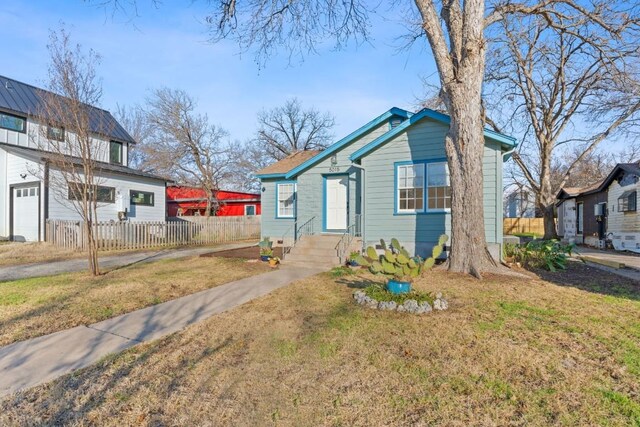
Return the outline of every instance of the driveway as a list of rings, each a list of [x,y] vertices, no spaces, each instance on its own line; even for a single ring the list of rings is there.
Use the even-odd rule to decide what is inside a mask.
[[[172,249],[166,249],[153,251],[114,255],[108,255],[100,256],[100,265],[101,269],[110,270],[139,263],[146,263],[166,259],[171,259],[195,256],[207,253],[247,247],[253,244],[245,242],[237,242],[211,247],[203,247]],[[65,273],[80,271],[88,269],[88,261],[84,258],[32,264],[3,267],[0,267],[0,282],[36,277],[55,275]]]

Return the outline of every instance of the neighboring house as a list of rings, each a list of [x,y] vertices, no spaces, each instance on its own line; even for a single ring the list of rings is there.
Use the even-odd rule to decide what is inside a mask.
[[[607,238],[611,240],[615,250],[627,250],[640,253],[640,214],[638,210],[638,193],[640,189],[640,162],[618,164],[602,183],[601,188],[608,193],[608,202]]]
[[[425,108],[416,114],[397,108],[392,108],[321,152],[308,151],[296,153],[258,172],[263,192],[262,236],[268,236],[277,243],[294,242],[306,234],[334,236],[361,235],[363,245],[377,244],[381,238],[389,241],[394,236],[412,253],[424,256],[428,254],[442,232],[450,235],[451,207],[451,190],[445,150],[445,137],[449,128],[449,116]],[[507,153],[515,147],[515,139],[486,129],[483,165],[485,222],[486,237],[493,255],[500,258],[503,233],[502,222],[503,162]]]
[[[558,235],[566,241],[573,243],[599,247],[604,247],[604,241],[606,237],[607,221],[607,190],[601,187],[602,181],[583,188],[568,187],[561,190],[557,196],[558,202],[556,203],[558,215]]]
[[[54,155],[46,149],[48,140],[55,138],[72,141],[75,135],[65,135],[65,129],[51,126],[47,117],[41,117],[43,94],[52,95],[41,89],[0,75],[0,237],[21,241],[37,241],[45,239],[45,221],[49,219],[64,220],[81,220],[71,200],[75,194],[64,185],[58,184],[62,181],[60,171],[55,169]],[[99,205],[98,221],[116,221],[124,216],[133,221],[165,221],[165,180],[152,174],[143,173],[127,167],[129,146],[136,143],[108,111],[87,105],[94,131]],[[79,164],[80,159],[68,157],[74,163]]]
[[[184,216],[204,216],[207,204],[206,192],[202,188],[174,185],[167,187],[167,216],[171,217]],[[253,216],[261,214],[261,194],[220,190],[214,193],[212,207],[214,216]]]
[[[519,189],[521,188],[510,191],[506,196],[504,202],[504,217],[509,218],[534,218],[536,211],[536,199],[535,194],[525,189]]]

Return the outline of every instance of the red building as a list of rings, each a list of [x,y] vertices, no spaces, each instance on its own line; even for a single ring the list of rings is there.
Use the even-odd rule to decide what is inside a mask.
[[[168,186],[166,198],[167,206],[167,216],[171,217],[182,216],[204,216],[207,204],[205,190],[198,188],[183,186]],[[219,190],[214,193],[214,198],[213,211],[216,216],[248,216],[261,214],[261,207],[260,194]]]

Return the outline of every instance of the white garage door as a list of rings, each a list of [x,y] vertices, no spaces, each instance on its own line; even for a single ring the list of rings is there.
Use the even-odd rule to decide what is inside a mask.
[[[39,184],[28,187],[13,188],[13,237],[14,241],[38,241],[39,219],[39,211],[38,207],[39,197]]]

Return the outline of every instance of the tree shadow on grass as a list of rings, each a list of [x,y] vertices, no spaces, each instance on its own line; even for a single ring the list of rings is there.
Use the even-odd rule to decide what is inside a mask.
[[[593,293],[627,299],[636,301],[640,301],[640,283],[632,279],[623,277],[579,262],[569,262],[566,270],[560,270],[556,272],[552,272],[540,269],[531,269],[535,274],[542,279],[560,286],[565,286],[572,287]]]

